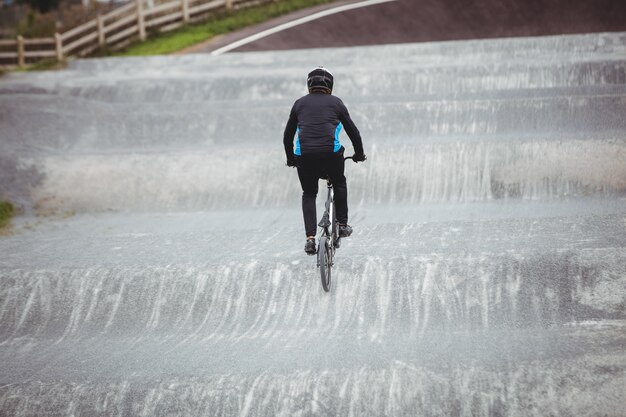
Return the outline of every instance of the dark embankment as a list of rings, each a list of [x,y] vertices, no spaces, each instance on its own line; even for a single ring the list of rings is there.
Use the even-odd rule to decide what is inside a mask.
[[[351,10],[325,17],[278,33],[240,47],[236,51],[251,51],[383,44],[396,43],[536,36],[619,31],[626,30],[626,2],[618,0],[589,1],[585,0],[531,0],[527,1],[505,0],[485,0],[469,2],[457,0],[399,0]]]

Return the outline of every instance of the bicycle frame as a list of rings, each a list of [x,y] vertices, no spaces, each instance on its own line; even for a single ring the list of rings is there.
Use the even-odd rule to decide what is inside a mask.
[[[320,235],[327,237],[330,244],[331,252],[331,266],[334,255],[335,247],[337,247],[338,239],[336,228],[335,210],[334,203],[334,192],[332,184],[328,179],[327,184],[328,192],[325,204],[325,210],[321,220],[318,225],[322,229]]]
[[[334,261],[335,250],[340,246],[340,237],[338,233],[334,201],[334,193],[333,186],[329,177],[326,178],[328,191],[327,198],[325,205],[325,210],[321,220],[318,225],[321,229],[320,238],[317,250],[317,265],[320,269],[323,290],[329,293],[331,285],[331,271]],[[352,157],[347,157],[343,160],[352,159]]]

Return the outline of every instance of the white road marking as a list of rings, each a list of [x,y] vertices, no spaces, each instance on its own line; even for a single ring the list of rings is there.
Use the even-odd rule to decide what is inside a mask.
[[[340,6],[322,11],[290,22],[285,23],[250,36],[226,45],[211,52],[211,55],[220,55],[231,50],[287,29],[330,15],[343,12],[349,10],[387,2],[398,1],[396,0],[366,0],[361,2]]]

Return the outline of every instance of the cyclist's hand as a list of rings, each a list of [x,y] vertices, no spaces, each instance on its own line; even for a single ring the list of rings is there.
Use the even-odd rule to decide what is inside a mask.
[[[297,167],[298,165],[297,161],[298,162],[296,157],[295,156],[293,157],[288,157],[286,163],[287,166],[290,167]]]
[[[354,154],[352,158],[355,163],[362,162],[366,161],[367,159],[366,155],[364,154]]]

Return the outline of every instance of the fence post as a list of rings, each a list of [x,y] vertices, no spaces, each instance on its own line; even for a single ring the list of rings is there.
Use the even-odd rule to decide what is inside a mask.
[[[97,19],[97,20],[98,42],[99,46],[104,46],[106,42],[105,36],[104,25],[104,19],[103,19],[101,14],[99,13],[98,12]]]
[[[141,41],[145,40],[146,38],[146,34],[144,17],[143,8],[143,0],[136,0],[137,12],[137,20],[139,32],[139,37]]]
[[[187,23],[188,22],[190,17],[189,14],[189,4],[188,0],[182,0],[182,6],[183,22]]]
[[[55,36],[56,52],[58,62],[63,61],[64,58],[63,53],[62,38],[60,34],[56,32],[54,38]]]
[[[229,10],[229,11],[233,9],[233,0],[225,0],[225,5],[227,10]]]
[[[25,66],[25,57],[24,40],[23,36],[19,35],[17,37],[17,44],[18,62],[18,66],[21,68]]]

